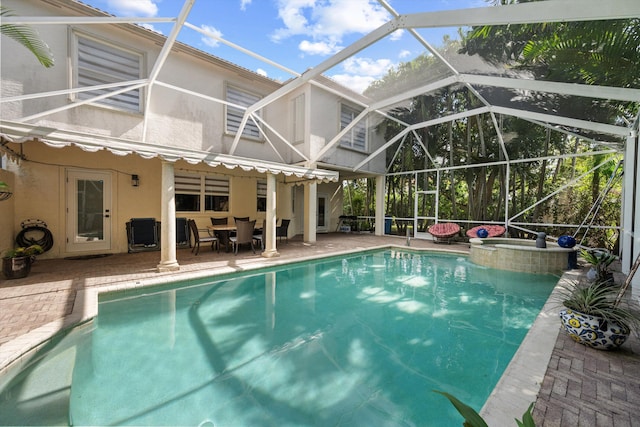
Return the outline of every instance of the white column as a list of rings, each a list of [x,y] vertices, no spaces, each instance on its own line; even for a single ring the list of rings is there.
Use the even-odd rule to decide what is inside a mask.
[[[176,226],[174,181],[174,167],[173,163],[166,161],[162,161],[161,194],[161,260],[157,267],[159,272],[174,271],[181,269],[176,258]]]
[[[304,213],[305,217],[304,224],[304,233],[303,240],[307,243],[316,243],[317,215],[317,181],[310,181],[304,185]]]
[[[384,235],[385,223],[385,199],[386,175],[381,175],[376,177],[376,198],[375,221],[375,235],[378,236]]]
[[[280,256],[276,248],[276,230],[277,192],[277,184],[275,175],[271,173],[266,174],[267,179],[266,200],[266,226],[264,232],[264,251],[261,256],[268,258]]]

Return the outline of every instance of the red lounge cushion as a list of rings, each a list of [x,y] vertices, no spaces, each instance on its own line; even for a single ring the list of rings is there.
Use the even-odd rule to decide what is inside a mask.
[[[469,229],[466,233],[468,237],[473,238],[478,237],[477,232],[480,228],[484,228],[489,232],[488,237],[496,237],[501,236],[506,232],[505,227],[498,225],[480,225]]]
[[[454,223],[438,223],[430,226],[428,230],[431,235],[438,237],[451,237],[457,234],[460,230],[460,226]]]

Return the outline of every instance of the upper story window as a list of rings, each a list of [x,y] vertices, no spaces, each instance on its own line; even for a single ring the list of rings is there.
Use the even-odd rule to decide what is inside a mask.
[[[176,211],[189,212],[199,212],[210,211],[227,212],[229,204],[229,181],[227,177],[211,175],[188,173],[176,173],[175,178],[175,197]]]
[[[74,33],[76,52],[73,82],[74,87],[84,87],[136,80],[142,78],[143,62],[143,54],[92,38],[78,33]],[[142,112],[142,88],[133,90],[115,95],[96,101],[94,103],[132,112]],[[77,99],[87,99],[120,89],[118,88],[101,89],[77,93]]]
[[[236,87],[227,85],[226,88],[226,101],[239,106],[248,107],[258,102],[261,98],[260,96],[244,91]],[[226,107],[226,132],[234,134],[238,132],[245,111],[246,110],[228,105]],[[261,139],[260,130],[253,120],[249,119],[246,124],[242,132],[242,136],[255,139]]]
[[[340,141],[341,146],[351,148],[362,151],[366,151],[366,119],[360,121],[347,132]],[[360,113],[355,109],[341,103],[340,122],[340,130],[342,130],[348,126]]]

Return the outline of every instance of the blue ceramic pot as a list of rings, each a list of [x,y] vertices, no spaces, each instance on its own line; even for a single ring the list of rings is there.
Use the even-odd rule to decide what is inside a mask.
[[[487,232],[489,231],[484,228],[479,228],[476,233],[478,238],[484,238],[488,237],[489,233]]]
[[[596,349],[607,350],[615,349],[624,343],[630,334],[630,330],[628,326],[612,322],[606,322],[600,317],[584,314],[575,310],[565,309],[560,311],[560,316],[562,324],[567,332],[576,342]]]
[[[563,235],[558,238],[557,242],[560,247],[567,248],[573,248],[576,244],[576,239],[571,236],[567,235]]]

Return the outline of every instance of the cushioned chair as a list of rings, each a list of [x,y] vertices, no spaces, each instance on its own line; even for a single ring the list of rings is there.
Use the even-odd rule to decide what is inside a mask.
[[[282,237],[285,237],[285,240],[288,244],[288,228],[290,221],[289,219],[282,219],[281,224],[281,225],[276,228],[276,235],[281,241]]]
[[[210,217],[211,222],[213,226],[218,225],[226,225],[228,224],[228,220],[226,217],[222,218],[218,218]]]
[[[192,249],[192,253],[195,249],[195,255],[198,255],[201,242],[206,243],[211,242],[212,251],[216,245],[219,253],[219,241],[217,237],[209,235],[205,235],[201,236],[195,220],[189,218],[188,223],[194,239],[194,243]]]
[[[160,223],[154,218],[131,218],[129,222],[126,223],[126,229],[128,241],[128,252],[131,253],[136,252],[160,250],[160,243],[159,239],[160,231]]]
[[[253,238],[256,219],[252,221],[237,221],[236,224],[237,232],[236,236],[232,236],[229,238],[233,246],[235,254],[237,255],[239,245],[244,244],[250,244],[253,252],[255,254],[254,242],[254,238]]]
[[[461,229],[459,225],[454,223],[438,223],[433,225],[428,228],[428,232],[434,237],[434,242],[438,242],[445,241],[450,244],[452,238],[459,234]]]
[[[176,220],[176,245],[182,247],[186,247],[190,246],[190,238],[188,222],[187,218],[177,217]]]
[[[503,235],[506,231],[505,227],[498,225],[481,225],[472,228],[466,231],[466,235],[470,238],[478,238],[478,230],[482,228],[488,231],[488,236],[485,237],[498,237]]]
[[[228,231],[220,232],[222,231],[215,231],[214,234],[219,240],[219,244],[223,244],[226,248],[229,244],[228,237],[231,233]],[[227,217],[219,218],[210,217],[211,222],[212,226],[221,225],[227,225],[228,221]]]
[[[256,243],[260,245],[262,251],[263,249],[264,251],[264,236],[266,225],[266,220],[263,220],[262,229],[260,230],[254,230],[253,239]]]

